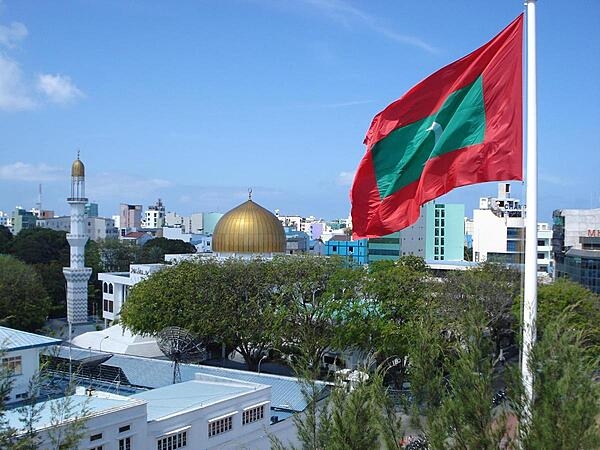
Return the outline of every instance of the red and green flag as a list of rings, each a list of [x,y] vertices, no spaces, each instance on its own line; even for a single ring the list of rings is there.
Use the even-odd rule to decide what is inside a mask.
[[[439,70],[422,81],[400,98],[375,116],[365,138],[367,151],[358,168],[351,191],[353,236],[357,238],[382,236],[403,229],[418,220],[421,205],[446,193],[456,187],[489,181],[522,180],[522,14],[505,29],[488,43],[466,56]]]

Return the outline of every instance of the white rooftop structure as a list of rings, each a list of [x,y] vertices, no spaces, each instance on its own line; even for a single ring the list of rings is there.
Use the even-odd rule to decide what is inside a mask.
[[[88,332],[80,335],[72,339],[72,344],[83,349],[90,349],[112,353],[123,354],[146,357],[160,357],[164,356],[157,344],[155,338],[132,334],[131,331],[118,324],[104,330]]]

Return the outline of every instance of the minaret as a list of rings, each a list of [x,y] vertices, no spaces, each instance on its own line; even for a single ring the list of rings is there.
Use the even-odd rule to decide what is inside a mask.
[[[70,267],[63,269],[67,284],[67,320],[69,325],[88,322],[88,281],[91,275],[92,269],[85,267],[85,245],[88,239],[85,223],[84,211],[87,200],[85,196],[85,170],[84,165],[79,158],[79,151],[78,156],[72,165],[71,174],[71,194],[67,201],[71,206],[70,217],[70,233],[66,235],[70,246]]]

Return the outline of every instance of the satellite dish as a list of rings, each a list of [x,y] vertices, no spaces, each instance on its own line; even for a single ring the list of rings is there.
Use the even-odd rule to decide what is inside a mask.
[[[173,384],[181,381],[181,377],[179,365],[181,363],[197,362],[206,358],[206,352],[204,348],[200,343],[196,335],[180,327],[173,326],[165,328],[158,333],[157,338],[157,344],[160,349],[173,363]]]

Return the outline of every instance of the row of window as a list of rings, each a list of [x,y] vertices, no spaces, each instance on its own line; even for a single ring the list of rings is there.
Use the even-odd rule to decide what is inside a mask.
[[[106,293],[113,294],[113,284],[111,283],[104,282],[103,285],[103,292]]]
[[[208,438],[213,437],[226,432],[233,428],[233,414],[222,418],[211,421],[208,424]],[[255,407],[249,408],[243,411],[242,416],[242,425],[246,425],[263,419],[265,412],[265,405],[260,405]]]
[[[174,450],[188,446],[187,445],[187,431],[183,431],[178,433],[158,439],[157,442],[157,450]]]

